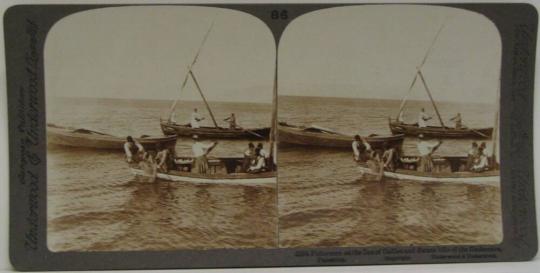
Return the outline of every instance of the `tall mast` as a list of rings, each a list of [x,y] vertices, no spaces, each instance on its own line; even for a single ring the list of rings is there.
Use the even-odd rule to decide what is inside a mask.
[[[204,45],[212,29],[214,24],[214,20],[213,19],[209,28],[205,34],[202,41],[200,46],[197,51],[192,62],[191,63],[188,67],[188,70],[183,81],[180,90],[180,94],[183,91],[186,85],[192,69],[195,64],[196,63]],[[170,121],[172,117],[174,111],[178,102],[178,97],[177,100],[176,98],[171,106],[168,120]]]
[[[270,157],[272,158],[274,166],[277,164],[277,156],[276,152],[277,148],[277,139],[276,139],[278,127],[277,109],[278,103],[278,50],[276,46],[276,51],[275,68],[274,72],[273,93],[273,97],[272,104],[273,106],[271,122],[271,128],[269,137],[270,151]]]
[[[409,96],[411,96],[410,95],[418,77],[418,73],[416,73],[415,76],[412,81],[408,91],[406,95],[402,100],[399,110],[399,111],[396,117],[396,120],[399,120],[399,117],[403,111],[404,108]]]
[[[442,119],[435,102],[428,87],[421,70],[418,70],[418,75],[419,75],[424,86],[435,110],[442,127],[443,127],[444,130],[446,128],[444,124]]]
[[[402,112],[408,98],[416,81],[423,66],[427,60],[441,32],[444,27],[447,20],[445,18],[445,20],[441,25],[427,51],[426,52],[422,61],[417,68],[417,73],[416,73],[412,82],[409,88],[409,90],[405,97],[402,100],[399,111],[396,117],[396,121],[397,120]],[[442,125],[442,121],[441,119],[441,123]]]
[[[200,94],[209,112],[213,122],[216,128],[218,128],[218,126],[214,116],[208,103],[203,93],[197,80],[196,79],[192,70],[189,70],[189,74],[192,78],[196,86],[196,87]]]

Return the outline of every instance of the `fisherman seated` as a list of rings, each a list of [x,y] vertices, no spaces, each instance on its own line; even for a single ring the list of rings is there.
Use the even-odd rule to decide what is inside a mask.
[[[470,170],[473,166],[475,160],[479,155],[479,148],[477,143],[475,142],[473,142],[467,154],[466,170]]]
[[[248,168],[247,172],[250,173],[257,173],[265,171],[266,167],[265,158],[262,154],[261,156],[261,150],[260,148],[256,148],[255,151],[255,158],[256,159],[252,160],[251,166]]]
[[[251,164],[251,163],[255,158],[255,148],[254,144],[250,142],[248,145],[248,147],[244,152],[244,157],[242,165],[242,170],[243,172],[247,172]]]
[[[478,151],[478,155],[474,160],[472,168],[471,166],[471,171],[476,172],[480,172],[487,171],[491,168],[489,168],[489,162],[488,157],[485,153],[484,150],[485,149],[481,146]]]
[[[265,162],[265,166],[271,165],[270,164],[269,159],[270,161],[270,155],[264,148],[263,143],[259,143],[258,142],[257,147],[260,151],[260,156],[262,156],[264,158]]]

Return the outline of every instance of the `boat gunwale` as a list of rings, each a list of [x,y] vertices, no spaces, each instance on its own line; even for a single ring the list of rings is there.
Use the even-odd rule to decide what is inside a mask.
[[[73,132],[68,129],[55,129],[57,128],[51,129],[47,128],[47,133],[52,134],[69,137],[78,138],[90,139],[95,140],[116,141],[125,142],[125,138],[117,136],[111,135],[92,134],[88,134]],[[136,140],[142,144],[144,144],[147,142],[163,142],[172,141],[176,139],[176,135],[165,135],[163,136],[150,136],[142,138],[138,137],[132,137]]]
[[[220,127],[202,126],[198,128],[192,128],[191,126],[179,124],[172,124],[165,122],[161,121],[161,126],[164,126],[169,127],[175,129],[178,127],[183,129],[192,130],[208,130],[208,132],[222,132],[241,133],[245,133],[245,131],[267,130],[271,129],[269,128],[271,127],[265,127],[243,128],[244,129],[237,128],[233,129],[225,127]]]
[[[383,171],[383,175],[385,178],[397,180],[406,180],[419,182],[424,183],[436,182],[441,183],[456,183],[477,184],[500,185],[500,171],[487,171],[475,176],[462,176],[458,177],[454,176],[424,176],[400,172],[403,170],[399,170],[398,172]],[[363,171],[375,176],[379,175],[369,168],[370,167],[359,165],[358,168]],[[471,171],[471,173],[465,172],[469,174],[473,174]],[[487,173],[489,175],[484,175]]]
[[[354,137],[353,135],[337,134],[339,133],[333,134],[329,133],[329,134],[320,133],[316,132],[312,132],[306,131],[300,127],[296,126],[286,125],[280,125],[278,128],[278,132],[281,130],[285,131],[288,133],[297,132],[306,136],[310,136],[319,138],[323,138],[331,140],[334,139],[339,139],[339,141],[349,141],[352,143]],[[370,142],[397,141],[404,138],[405,134],[391,134],[387,135],[383,135],[365,136],[363,137]]]
[[[457,134],[468,133],[474,133],[473,131],[493,130],[493,127],[470,128],[464,128],[458,129],[451,127],[433,126],[419,127],[417,124],[400,123],[393,121],[392,120],[389,124],[391,130],[395,128],[399,130],[397,127],[414,128],[412,129],[419,130],[423,130],[435,132],[448,133],[448,134],[453,133]]]

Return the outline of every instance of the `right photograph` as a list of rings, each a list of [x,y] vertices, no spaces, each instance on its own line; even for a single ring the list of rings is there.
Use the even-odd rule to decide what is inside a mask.
[[[366,5],[325,9],[302,15],[289,24],[280,41],[278,52],[278,183],[279,247],[332,247],[497,244],[503,240],[501,208],[499,144],[499,105],[501,54],[501,38],[495,25],[483,15],[457,8],[415,5]]]

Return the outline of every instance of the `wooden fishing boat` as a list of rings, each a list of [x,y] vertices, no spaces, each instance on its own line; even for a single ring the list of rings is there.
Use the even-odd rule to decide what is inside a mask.
[[[394,121],[389,118],[389,125],[390,129],[393,134],[401,134],[417,136],[420,134],[427,136],[441,138],[490,138],[493,131],[493,127],[483,128],[468,128],[464,127],[460,129],[445,126],[442,118],[423,73],[422,68],[426,61],[436,41],[444,26],[444,23],[437,33],[422,61],[416,68],[416,73],[409,87],[409,90],[403,98],[401,102],[399,110]],[[423,86],[434,109],[441,126],[435,126],[419,127],[418,124],[408,124],[403,122],[402,116],[405,106],[412,91],[418,79],[419,79]],[[459,114],[459,123],[461,123],[461,117]],[[451,120],[456,120],[456,124],[458,122],[455,117]]]
[[[425,182],[447,182],[462,183],[485,184],[492,184],[497,185],[500,180],[500,172],[497,168],[481,172],[474,172],[463,170],[463,166],[466,164],[467,158],[465,157],[436,157],[433,159],[434,163],[434,171],[429,173],[416,170],[418,159],[417,157],[402,157],[401,162],[401,166],[394,171],[383,171],[383,177],[398,180],[420,181]],[[359,163],[359,169],[363,172],[375,176],[380,175],[371,169],[364,163]]]
[[[180,136],[188,136],[197,135],[206,138],[216,139],[221,138],[268,138],[270,149],[269,157],[266,161],[266,167],[255,173],[249,173],[242,169],[244,158],[238,157],[209,157],[208,162],[209,167],[206,173],[202,174],[198,173],[192,173],[191,169],[194,164],[192,157],[176,157],[172,163],[172,168],[167,172],[162,172],[158,171],[155,175],[152,172],[150,178],[140,165],[130,164],[130,168],[131,172],[138,176],[142,176],[148,178],[153,181],[156,177],[159,180],[206,184],[217,184],[255,186],[268,186],[273,187],[277,184],[275,157],[275,144],[277,109],[277,75],[274,75],[272,126],[271,128],[237,129],[222,128],[218,125],[211,109],[204,95],[192,69],[196,62],[202,48],[212,28],[212,24],[204,37],[200,46],[190,65],[180,89],[181,93],[190,77],[192,79],[212,119],[214,127],[210,127],[192,128],[187,125],[181,125],[170,122],[178,100],[174,101],[170,109],[169,118],[165,121],[160,119],[160,124],[164,134],[174,134]],[[204,151],[207,157],[215,145]],[[150,160],[146,159],[147,161],[140,164],[155,164]]]
[[[297,145],[322,147],[351,149],[352,146],[353,136],[335,132],[335,131],[317,126],[306,127],[300,126],[296,126],[281,122],[278,127],[279,141],[281,143]],[[386,144],[392,147],[399,146],[402,144],[404,138],[404,134],[386,136],[374,135],[365,136],[366,141],[371,145],[373,149],[382,149],[384,144]]]
[[[126,137],[120,137],[111,135],[104,133],[86,129],[59,126],[52,124],[47,124],[47,140],[49,144],[74,147],[79,147],[114,150],[123,150],[123,146],[126,141]],[[134,137],[135,140],[142,144],[145,149],[154,149],[158,143],[162,147],[170,147],[176,144],[177,136],[143,136],[138,138]]]
[[[389,125],[390,129],[393,134],[402,134],[416,136],[422,134],[425,136],[440,138],[482,138],[486,139],[492,137],[493,127],[483,128],[463,128],[459,129],[447,127],[435,126],[429,126],[420,128],[417,124],[408,124],[400,122],[394,121],[389,120]]]
[[[189,68],[181,85],[180,93],[182,93],[189,79],[191,78],[201,98],[204,103],[213,123],[214,127],[202,126],[198,128],[193,128],[188,124],[179,124],[172,122],[172,118],[179,99],[175,99],[170,108],[168,119],[164,120],[160,118],[160,124],[162,131],[165,135],[174,134],[181,137],[197,135],[205,138],[216,139],[269,139],[270,127],[254,128],[241,128],[236,124],[234,129],[232,128],[226,128],[219,126],[211,108],[192,69],[196,62],[203,46],[212,28],[212,25],[206,34]]]
[[[159,180],[174,182],[181,182],[199,184],[216,184],[239,185],[249,186],[272,187],[276,185],[276,171],[268,170],[257,173],[248,173],[241,170],[243,158],[237,158],[233,157],[227,158],[223,157],[219,158],[208,158],[209,172],[205,174],[191,173],[190,171],[193,161],[190,157],[180,157],[175,160],[174,169],[164,172],[157,172],[156,176]],[[135,164],[130,164],[130,170],[134,175],[144,177],[145,174],[141,167]]]
[[[445,126],[429,87],[423,74],[422,69],[440,33],[444,26],[444,23],[437,33],[432,43],[420,64],[416,68],[416,73],[409,87],[409,89],[402,101],[397,115],[394,122],[389,118],[389,125],[392,132],[398,134],[417,135],[422,134],[426,136],[437,137],[467,138],[472,137],[492,138],[492,155],[489,159],[490,164],[487,170],[479,172],[470,171],[467,166],[468,157],[462,156],[438,156],[432,155],[433,167],[431,172],[426,172],[418,170],[420,158],[413,156],[401,156],[396,164],[395,170],[382,170],[382,172],[369,168],[366,163],[359,163],[358,167],[363,174],[374,175],[376,179],[385,178],[400,180],[418,181],[425,182],[445,182],[499,185],[500,181],[500,175],[497,151],[498,128],[499,112],[495,112],[495,123],[493,128],[470,128],[456,129]],[[419,128],[418,124],[407,124],[403,122],[402,116],[405,105],[418,79],[421,81],[435,111],[441,127],[432,126]],[[461,123],[461,118],[459,114],[452,120]],[[437,145],[431,153],[435,152]]]
[[[172,123],[162,119],[160,123],[162,131],[165,135],[171,135],[175,134],[180,137],[190,137],[195,134],[202,137],[206,138],[215,139],[267,139],[269,135],[270,131],[270,127],[243,129],[238,128],[234,129],[219,127],[207,127],[193,128],[189,125],[183,125]]]

